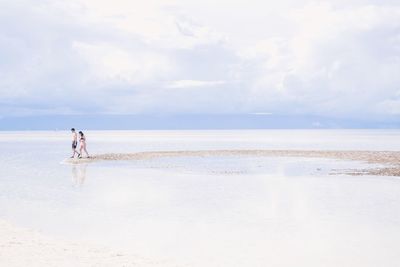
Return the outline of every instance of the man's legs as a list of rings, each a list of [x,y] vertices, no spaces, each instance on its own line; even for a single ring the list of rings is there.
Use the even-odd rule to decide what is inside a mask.
[[[74,158],[75,157],[75,153],[79,155],[78,156],[80,155],[76,149],[76,147],[77,147],[75,142],[73,142],[72,147],[73,154],[72,154],[71,158]]]

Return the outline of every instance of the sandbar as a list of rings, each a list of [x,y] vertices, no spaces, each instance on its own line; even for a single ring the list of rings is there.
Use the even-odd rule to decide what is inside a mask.
[[[243,157],[247,156],[254,157],[288,157],[311,158],[323,158],[340,160],[357,161],[372,164],[371,168],[357,169],[333,169],[331,174],[365,175],[388,176],[395,176],[400,177],[400,151],[348,151],[318,150],[188,150],[186,151],[150,151],[131,153],[109,153],[94,155],[89,158],[79,158],[65,160],[64,163],[76,164],[87,163],[91,163],[101,161],[113,161],[146,160],[170,157],[207,157],[230,156],[236,156]],[[379,163],[379,167],[375,166]]]

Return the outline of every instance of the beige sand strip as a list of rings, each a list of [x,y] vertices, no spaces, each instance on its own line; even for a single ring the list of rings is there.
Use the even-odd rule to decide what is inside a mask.
[[[335,170],[335,174],[366,175],[395,176],[400,176],[400,151],[345,151],[313,150],[200,150],[196,151],[155,151],[131,153],[112,153],[95,155],[87,159],[70,159],[65,162],[75,164],[84,163],[88,163],[100,161],[137,160],[144,160],[169,157],[199,157],[222,156],[242,156],[265,157],[291,157],[314,158],[324,158],[359,161],[374,164],[382,164],[381,168],[371,168],[360,170],[356,169],[344,170]]]

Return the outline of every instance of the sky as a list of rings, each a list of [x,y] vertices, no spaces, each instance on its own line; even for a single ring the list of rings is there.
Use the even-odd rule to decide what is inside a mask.
[[[243,114],[297,116],[319,116],[368,120],[370,118],[397,118],[400,114],[400,2],[396,0],[335,0],[319,1],[297,0],[164,0],[137,1],[133,0],[71,0],[67,1],[49,0],[0,0],[0,118],[15,116],[75,115],[202,114]]]

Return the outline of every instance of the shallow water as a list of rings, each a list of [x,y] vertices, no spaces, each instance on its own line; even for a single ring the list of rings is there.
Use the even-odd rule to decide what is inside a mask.
[[[358,177],[329,175],[331,168],[365,167],[365,163],[322,159],[234,157],[211,157],[207,158],[183,157],[131,162],[127,161],[72,165],[59,163],[69,155],[69,134],[64,132],[0,133],[0,219],[6,219],[20,226],[29,227],[49,235],[76,240],[81,240],[112,246],[154,259],[167,259],[192,266],[396,266],[399,261],[400,223],[400,180],[396,178],[369,176]],[[87,132],[88,148],[91,153],[148,151],[155,150],[243,149],[329,149],[352,150],[400,150],[400,131],[325,131],[189,131]]]

